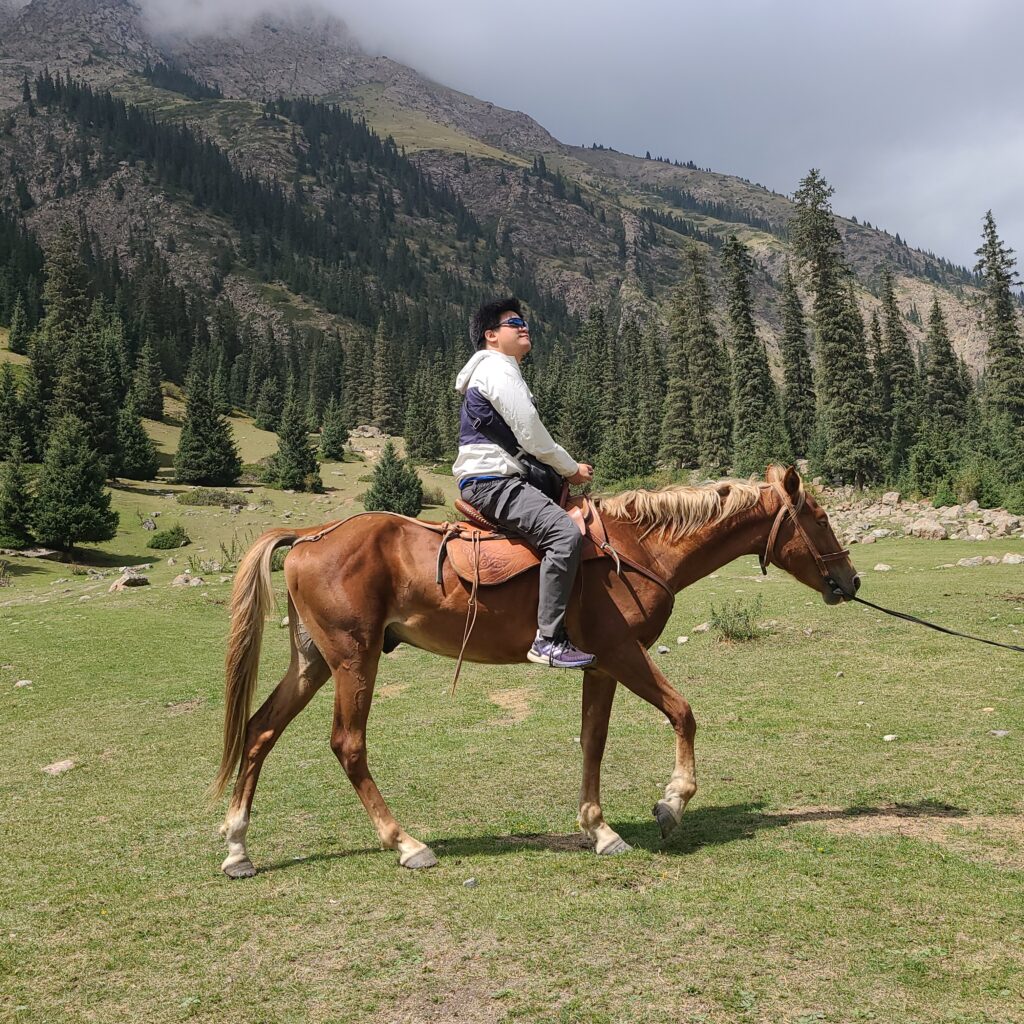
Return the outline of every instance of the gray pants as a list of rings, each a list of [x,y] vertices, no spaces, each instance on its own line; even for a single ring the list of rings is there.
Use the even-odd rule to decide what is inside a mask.
[[[519,476],[499,479],[470,481],[462,490],[462,496],[489,519],[523,538],[542,555],[539,586],[538,628],[542,636],[560,639],[565,633],[565,613],[580,561],[583,539],[579,530],[564,510]]]

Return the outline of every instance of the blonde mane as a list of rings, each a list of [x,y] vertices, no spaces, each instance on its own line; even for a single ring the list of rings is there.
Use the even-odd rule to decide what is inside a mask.
[[[722,480],[709,485],[693,486],[674,485],[656,490],[637,489],[598,499],[600,510],[616,519],[632,523],[644,529],[645,534],[655,530],[671,541],[690,535],[711,524],[715,524],[754,506],[760,498],[760,489],[757,483],[734,480]]]

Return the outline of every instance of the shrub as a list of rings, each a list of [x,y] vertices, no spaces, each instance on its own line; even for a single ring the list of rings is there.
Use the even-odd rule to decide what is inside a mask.
[[[179,504],[194,506],[216,506],[229,508],[240,503],[238,495],[228,491],[209,488],[195,488],[178,494],[176,499]]]
[[[763,599],[759,596],[750,605],[741,600],[728,601],[720,608],[713,605],[711,611],[710,624],[721,633],[723,639],[729,641],[748,641],[760,638],[767,632],[756,623],[762,613]]]
[[[174,524],[173,526],[153,534],[147,544],[147,548],[162,550],[180,548],[192,542],[181,524]]]
[[[416,470],[396,453],[393,443],[389,440],[383,449],[381,458],[374,470],[373,481],[363,500],[366,511],[388,511],[415,518],[422,506],[422,485]]]
[[[439,487],[436,486],[432,487],[424,487],[422,494],[422,502],[424,506],[443,506],[446,502],[446,497],[444,491]]]
[[[272,555],[271,560],[271,571],[275,572],[283,570],[285,560],[289,552],[290,548],[284,547],[275,550]]]

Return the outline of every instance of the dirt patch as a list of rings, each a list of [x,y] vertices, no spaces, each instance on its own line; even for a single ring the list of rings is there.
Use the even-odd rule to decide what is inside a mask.
[[[825,807],[798,808],[779,815],[787,824],[819,823],[832,835],[851,835],[859,837],[897,836],[940,845],[969,859],[1018,870],[1024,869],[1024,817],[1012,815],[974,815],[953,809],[908,807],[893,805],[866,810]]]
[[[519,723],[525,720],[531,713],[530,701],[535,695],[535,690],[528,688],[515,688],[492,692],[489,696],[490,700],[495,704],[507,712],[508,720],[513,723]]]
[[[592,841],[582,832],[566,834],[518,834],[496,837],[498,842],[508,845],[533,847],[557,852],[588,850],[593,847]]]
[[[393,684],[386,684],[375,689],[375,695],[381,698],[388,698],[396,696],[404,692],[408,689],[408,684],[402,683],[395,683]]]
[[[169,714],[174,716],[191,713],[195,711],[202,706],[204,702],[202,698],[193,698],[191,699],[169,703],[165,706]]]

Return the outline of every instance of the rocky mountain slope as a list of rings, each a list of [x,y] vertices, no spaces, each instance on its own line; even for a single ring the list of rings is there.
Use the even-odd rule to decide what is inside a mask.
[[[63,118],[22,105],[22,80],[48,67],[109,90],[165,119],[184,118],[227,150],[242,167],[288,184],[300,173],[292,133],[285,123],[267,124],[261,103],[278,95],[308,95],[338,102],[361,114],[382,134],[388,134],[495,232],[505,252],[528,260],[539,282],[579,313],[595,302],[614,305],[627,315],[645,318],[665,305],[678,278],[686,231],[697,231],[710,248],[732,231],[748,243],[764,270],[756,285],[757,321],[772,349],[778,322],[777,284],[786,258],[786,226],[794,210],[788,198],[733,176],[618,153],[563,145],[529,117],[449,89],[388,58],[366,55],[338,20],[313,11],[286,19],[259,18],[235,35],[176,38],[156,34],[133,0],[33,0],[24,7],[0,12],[0,113],[7,121],[0,139],[0,197],[12,201],[19,176],[32,196],[26,220],[45,239],[62,218],[82,216],[111,247],[122,248],[128,234],[176,234],[181,274],[203,281],[217,248],[209,239],[231,240],[231,229],[221,219],[191,207],[186,196],[164,194],[140,167],[121,167],[110,178],[68,190],[62,178],[88,145]],[[932,295],[939,297],[957,348],[976,369],[983,362],[984,340],[977,331],[970,276],[888,234],[848,220],[839,220],[849,260],[860,281],[864,309],[877,305],[872,292],[885,265],[893,269],[911,335],[919,342]],[[156,87],[142,75],[145,66],[163,60],[222,91],[224,99],[193,101]],[[241,276],[229,273],[224,286],[244,307],[268,311],[286,304],[300,306],[314,320],[330,319],[300,296],[278,293],[273,301]],[[471,276],[474,270],[454,243],[446,252],[453,272]],[[307,174],[308,195],[317,203],[317,182]],[[544,173],[532,173],[538,156],[544,157]]]

